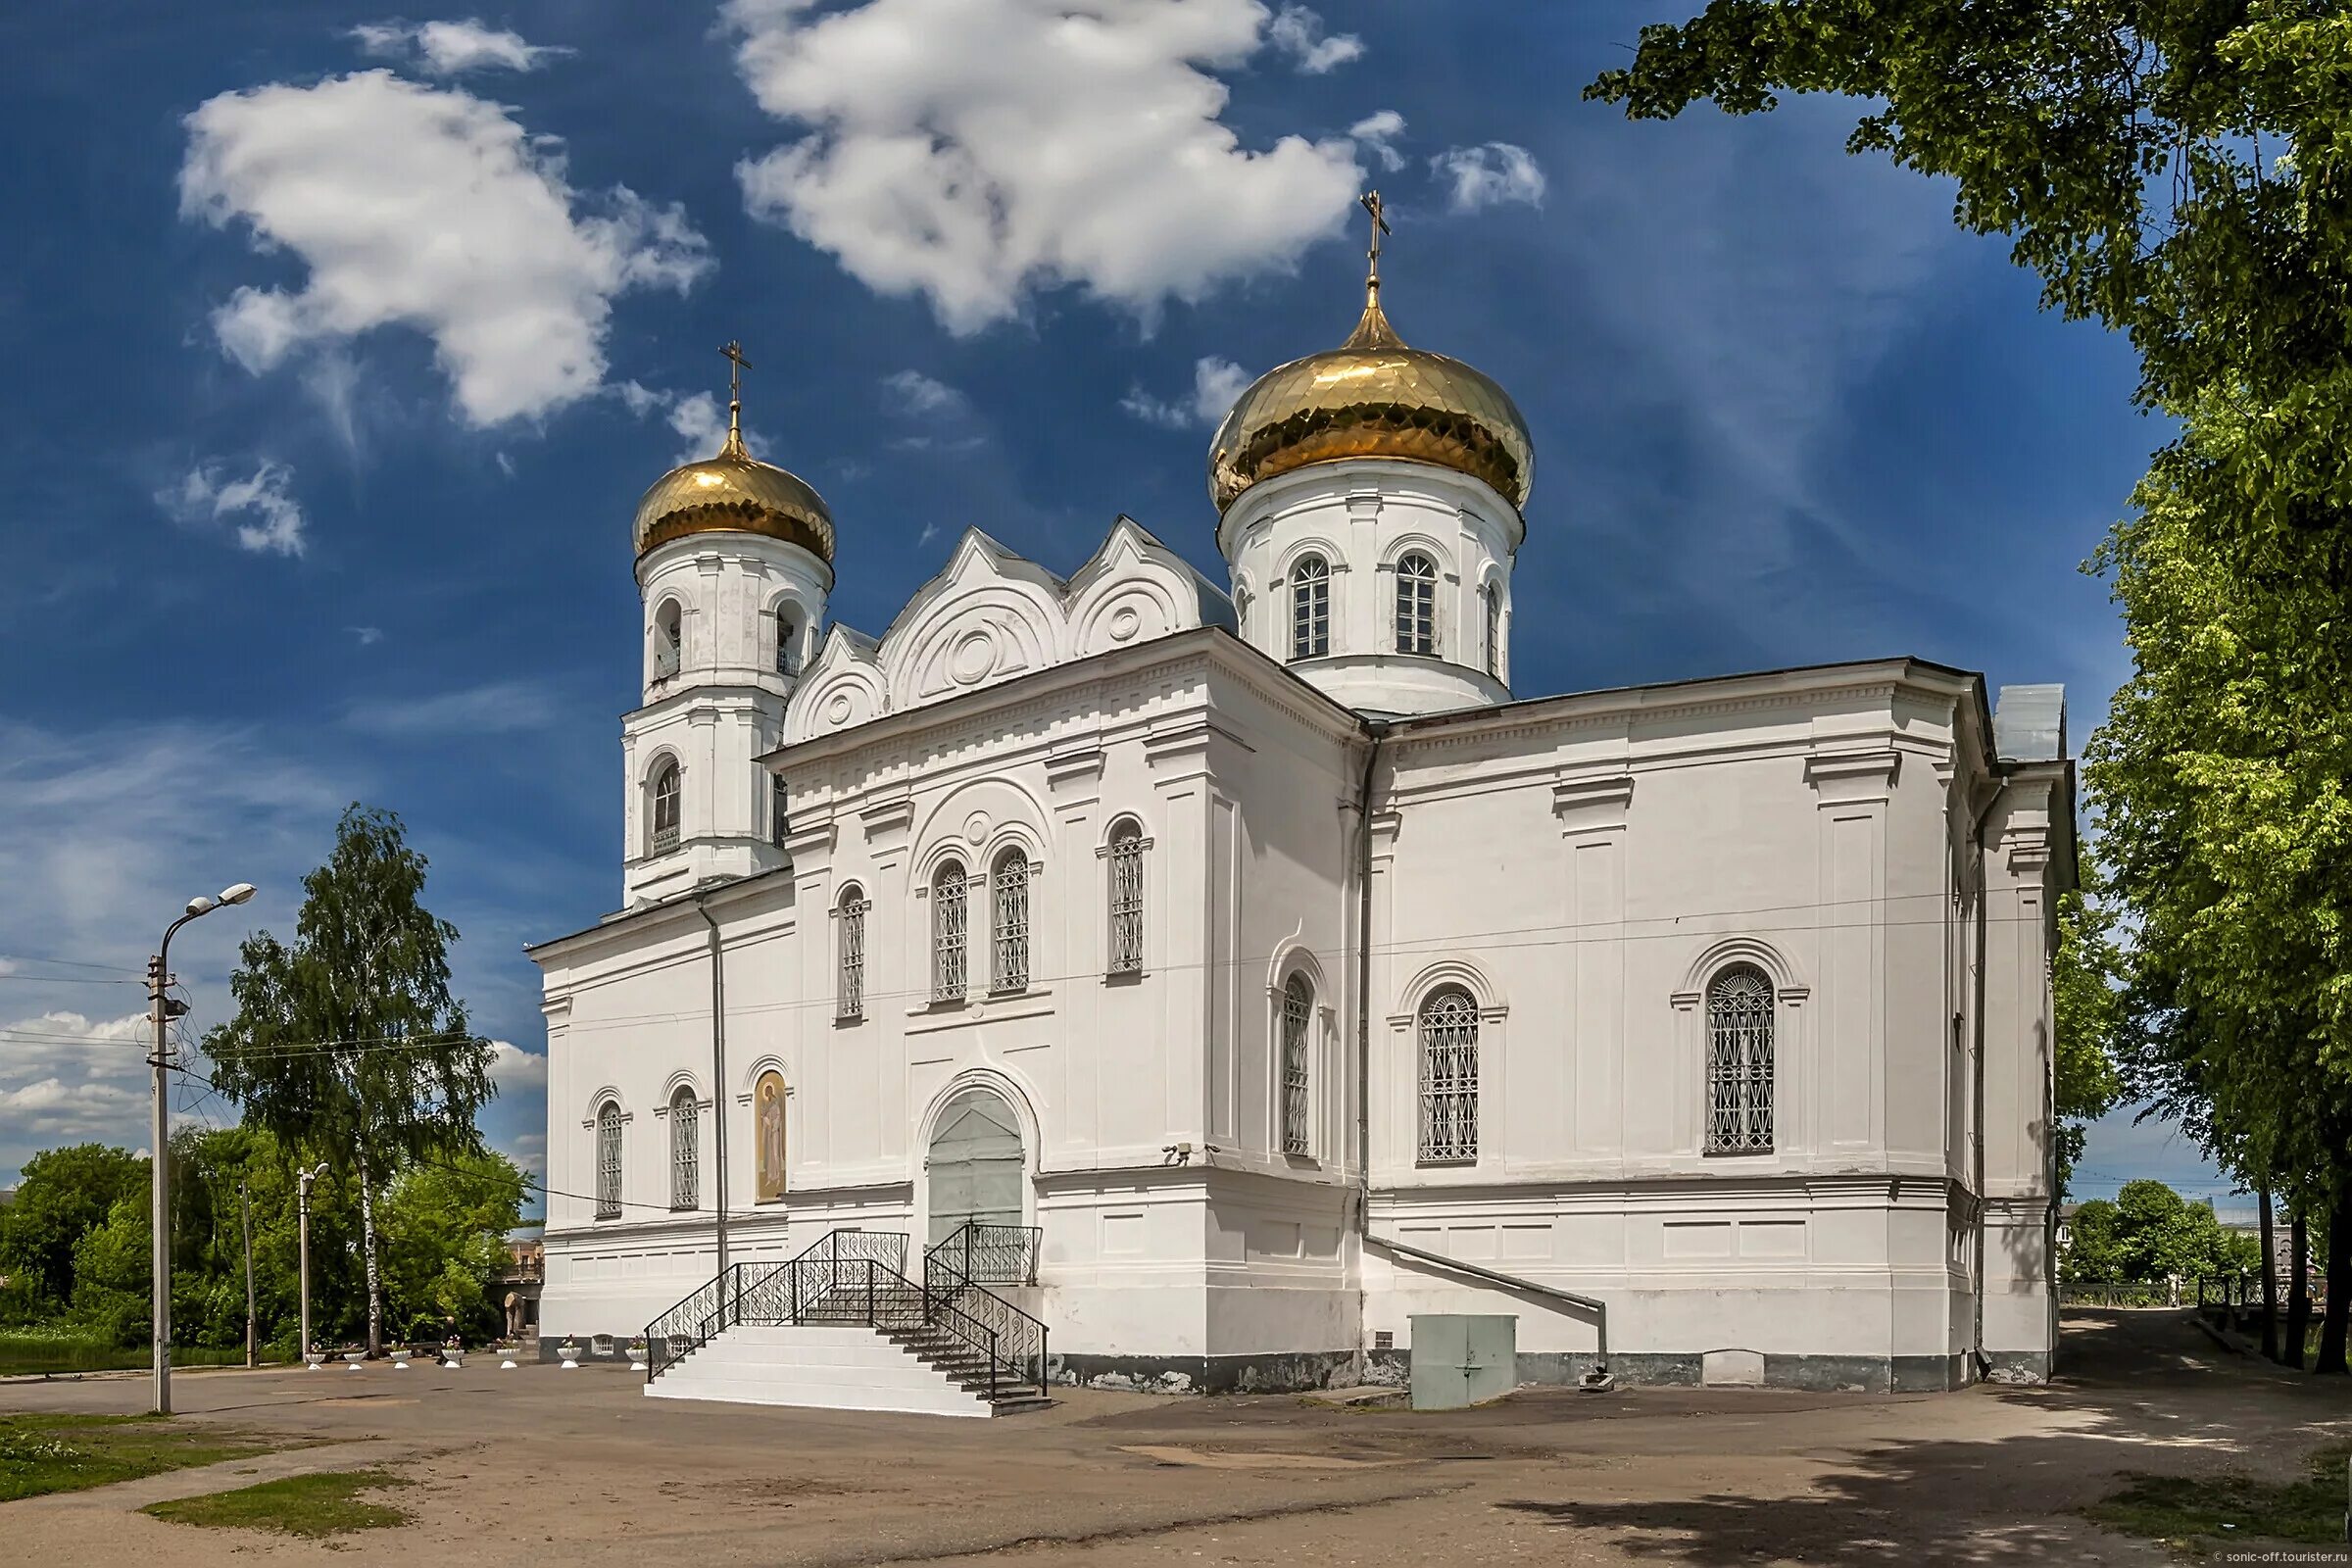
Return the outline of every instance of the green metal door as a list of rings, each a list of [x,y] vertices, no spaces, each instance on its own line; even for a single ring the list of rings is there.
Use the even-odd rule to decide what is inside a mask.
[[[943,1110],[935,1130],[928,1156],[929,1205],[929,1245],[936,1245],[967,1222],[1012,1226],[1024,1224],[1023,1183],[1026,1179],[1025,1152],[1017,1119],[1003,1098],[985,1089],[967,1089],[955,1096]]]

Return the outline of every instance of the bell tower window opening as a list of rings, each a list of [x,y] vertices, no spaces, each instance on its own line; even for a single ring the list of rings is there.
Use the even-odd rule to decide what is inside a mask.
[[[775,848],[784,849],[790,828],[789,788],[782,775],[770,774],[771,824],[770,843]]]
[[[1418,552],[1404,556],[1396,567],[1396,637],[1397,653],[1416,656],[1433,656],[1437,653],[1436,622],[1436,567],[1429,557]]]
[[[649,842],[650,853],[662,854],[677,849],[680,836],[681,801],[680,768],[674,760],[663,760],[657,769],[650,788],[651,827]]]
[[[674,599],[664,601],[656,613],[652,676],[657,681],[678,676],[682,667],[683,637],[682,630],[682,610],[678,602]]]
[[[779,608],[774,613],[775,655],[775,667],[778,673],[787,676],[796,676],[800,667],[797,644],[797,632],[789,608]]]
[[[1500,679],[1500,637],[1501,621],[1500,591],[1498,585],[1490,583],[1482,591],[1484,618],[1485,662],[1486,674]]]
[[[1326,657],[1330,654],[1330,570],[1324,558],[1310,555],[1299,560],[1292,569],[1292,662]]]
[[[1028,988],[1030,968],[1030,868],[1024,853],[1014,848],[1001,855],[993,872],[993,990],[1000,993],[1019,992]]]
[[[933,1001],[938,1002],[959,1002],[965,995],[967,980],[966,880],[962,862],[952,859],[943,864],[935,876],[931,891],[934,957],[933,970]]]

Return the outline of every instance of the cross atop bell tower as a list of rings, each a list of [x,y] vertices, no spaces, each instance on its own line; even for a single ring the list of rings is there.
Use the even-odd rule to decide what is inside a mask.
[[[739,341],[730,340],[718,351],[731,362],[729,428],[723,455],[741,457],[746,455],[741,430],[741,372],[751,367]]]
[[[1383,250],[1383,237],[1393,232],[1385,217],[1385,204],[1377,189],[1366,192],[1358,201],[1370,216],[1367,284],[1367,305],[1375,307],[1378,303],[1380,284],[1379,263]]]

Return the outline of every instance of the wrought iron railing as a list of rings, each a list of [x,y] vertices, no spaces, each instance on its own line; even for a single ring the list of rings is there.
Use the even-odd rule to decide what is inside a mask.
[[[1039,1228],[967,1223],[924,1252],[923,1296],[927,1306],[943,1303],[983,1324],[1019,1381],[1035,1384],[1042,1393],[1046,1385],[1048,1332],[1041,1321],[982,1287],[981,1282],[1034,1284],[1041,1234]]]
[[[1037,1227],[997,1225],[968,1222],[924,1252],[924,1277],[928,1281],[938,1267],[953,1266],[964,1282],[1035,1285],[1042,1231]]]
[[[860,1323],[887,1332],[942,1335],[982,1360],[990,1398],[1008,1387],[1034,1383],[1043,1392],[1046,1371],[1046,1332],[1042,1323],[982,1288],[960,1270],[961,1250],[933,1269],[926,1253],[926,1281],[919,1286],[903,1274],[908,1239],[898,1233],[837,1230],[787,1261],[735,1264],[647,1325],[649,1382],[729,1327],[746,1324]],[[972,1258],[1021,1256],[1018,1240],[990,1246],[976,1243]],[[1026,1253],[1034,1270],[1035,1239]]]

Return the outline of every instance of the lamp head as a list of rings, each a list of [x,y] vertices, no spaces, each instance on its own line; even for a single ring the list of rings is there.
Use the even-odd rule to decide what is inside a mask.
[[[221,906],[231,906],[244,904],[254,897],[258,890],[254,884],[241,882],[224,889],[219,896],[218,903]]]
[[[188,901],[185,909],[186,916],[192,918],[205,914],[218,906],[218,901],[210,897],[199,896]]]

